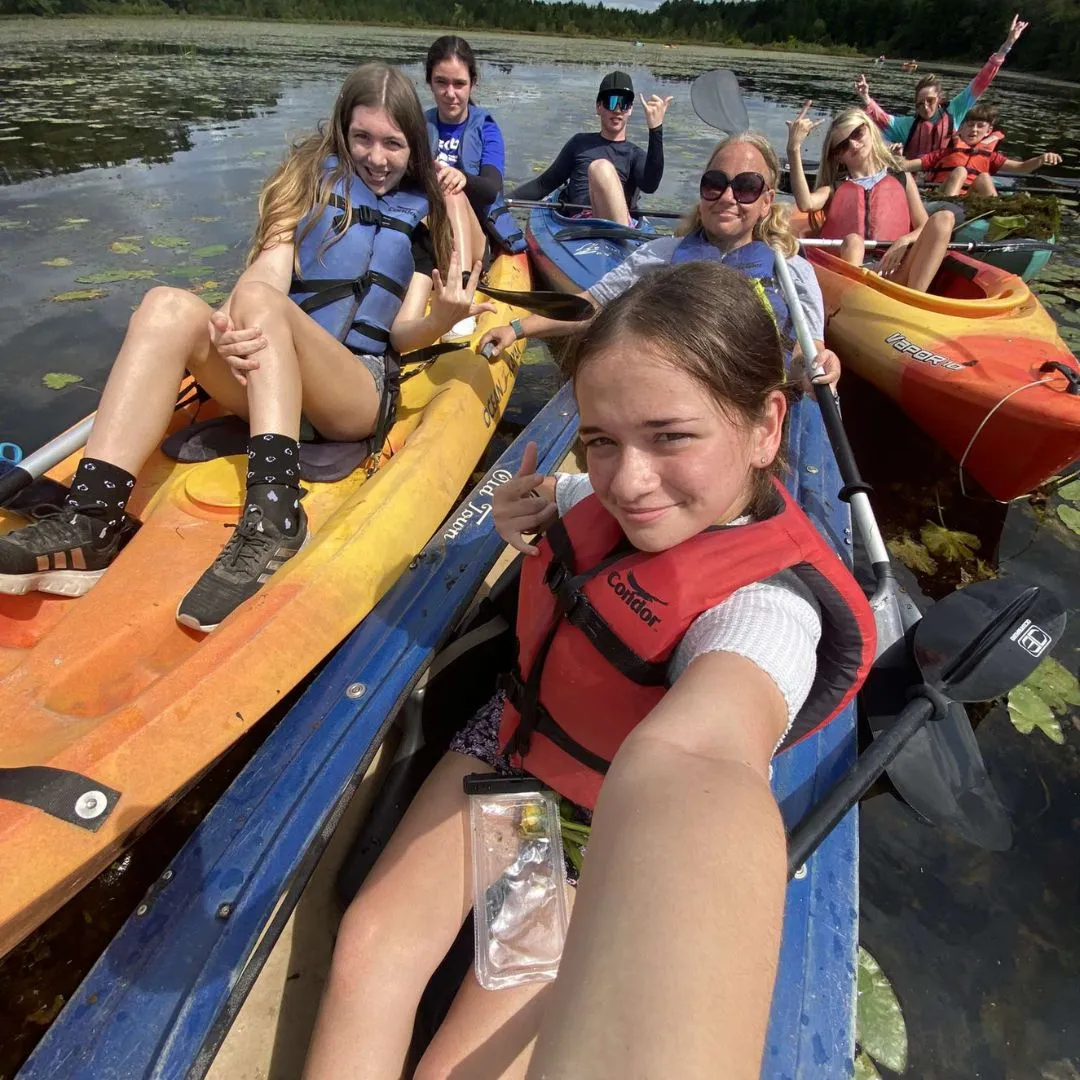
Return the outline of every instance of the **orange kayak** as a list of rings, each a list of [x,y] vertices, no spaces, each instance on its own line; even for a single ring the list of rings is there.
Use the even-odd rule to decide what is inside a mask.
[[[45,595],[0,596],[0,953],[4,954],[102,869],[245,732],[300,682],[362,620],[427,542],[466,485],[497,424],[513,386],[523,344],[492,364],[468,347],[445,355],[402,385],[401,404],[387,443],[394,452],[369,479],[363,468],[335,484],[309,484],[305,504],[313,534],[305,549],[207,637],[178,626],[174,614],[178,601],[222,548],[242,501],[245,461],[239,457],[181,465],[156,452],[139,477],[129,508],[145,523],[97,585],[79,600]],[[526,255],[498,258],[487,278],[493,286],[520,291],[531,287]],[[481,317],[474,341],[489,327],[507,322],[514,310],[503,305]],[[73,455],[48,474],[68,483],[80,455]],[[25,520],[0,509],[0,533],[25,525]]]
[[[1054,321],[1020,277],[956,252],[948,253],[929,293],[916,292],[846,263],[821,249],[806,249],[823,291],[827,318],[826,339],[845,365],[893,399],[994,498],[1008,500],[1022,496],[1080,458],[1080,365],[1058,334]]]

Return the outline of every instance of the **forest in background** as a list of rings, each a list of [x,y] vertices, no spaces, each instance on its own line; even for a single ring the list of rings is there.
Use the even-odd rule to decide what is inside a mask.
[[[446,27],[709,44],[884,54],[892,58],[943,59],[980,62],[1003,41],[1016,0],[718,0],[666,0],[652,13],[596,4],[539,0],[0,0],[0,15],[155,14],[353,22],[419,27]],[[1021,13],[1031,24],[1010,58],[1009,67],[1075,79],[1080,68],[1080,2],[1076,0],[1027,0]]]

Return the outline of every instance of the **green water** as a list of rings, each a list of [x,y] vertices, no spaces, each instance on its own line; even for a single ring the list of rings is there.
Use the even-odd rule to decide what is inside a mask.
[[[166,282],[221,296],[237,277],[252,227],[258,186],[293,138],[326,115],[344,73],[358,61],[378,57],[403,66],[419,85],[430,34],[351,26],[237,23],[224,21],[78,19],[0,21],[0,443],[29,450],[93,408],[133,306],[149,285]],[[863,938],[893,980],[906,1013],[911,1040],[910,1075],[920,1077],[1064,1080],[1080,1075],[1080,914],[1074,859],[1080,810],[1080,741],[1075,714],[1065,718],[1065,746],[1017,733],[1000,707],[981,724],[980,738],[995,780],[1017,821],[1017,845],[1004,856],[975,851],[918,823],[888,794],[866,801],[863,820]],[[666,172],[660,192],[647,203],[658,209],[685,209],[715,137],[691,112],[688,83],[700,72],[725,65],[738,73],[753,123],[783,147],[788,119],[807,96],[825,111],[852,103],[851,81],[865,69],[880,101],[900,109],[911,96],[913,76],[847,59],[621,43],[469,34],[482,62],[478,100],[501,117],[507,145],[507,186],[536,175],[573,131],[596,128],[592,104],[600,75],[616,66],[630,71],[639,90],[676,96],[665,125]],[[1080,607],[1074,569],[1080,539],[1061,524],[1059,495],[1005,507],[960,498],[954,467],[897,410],[851,378],[843,386],[845,414],[863,471],[876,485],[883,526],[890,537],[932,521],[975,533],[985,565],[1034,576]],[[0,1080],[10,1077],[98,950],[224,784],[222,773],[43,931],[0,963]],[[1080,103],[1075,86],[1006,74],[993,85],[1013,157],[1053,148],[1066,156],[1059,175],[1080,176]],[[1080,231],[1074,201],[1064,203],[1063,243],[1037,287],[1074,349],[1080,348]],[[523,370],[498,437],[504,445],[550,396],[556,377],[546,354],[537,350]],[[947,564],[922,584],[938,596],[978,567]],[[1080,634],[1073,628],[1058,655],[1074,671]],[[973,72],[944,70],[947,89],[960,89]],[[636,109],[630,137],[645,142],[645,121]]]

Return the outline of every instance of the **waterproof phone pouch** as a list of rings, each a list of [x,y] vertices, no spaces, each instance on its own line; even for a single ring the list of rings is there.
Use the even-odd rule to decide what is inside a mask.
[[[568,922],[566,882],[557,796],[533,778],[504,778],[491,774],[474,774],[464,778],[464,789],[470,800],[475,937],[475,965],[477,980],[484,989],[494,990],[529,982],[555,979],[563,948]]]

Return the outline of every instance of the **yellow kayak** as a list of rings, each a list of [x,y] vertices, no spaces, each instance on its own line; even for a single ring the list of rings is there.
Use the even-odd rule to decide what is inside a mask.
[[[240,512],[246,466],[241,456],[183,465],[156,453],[142,471],[128,508],[145,523],[97,585],[80,600],[44,595],[0,596],[0,944],[1,956],[111,862],[132,839],[341,642],[403,572],[449,512],[492,436],[513,387],[524,344],[519,343],[491,364],[470,348],[448,353],[402,385],[401,400],[381,467],[370,476],[363,468],[335,484],[309,484],[304,504],[313,534],[305,549],[205,638],[176,624],[177,602],[219,552]],[[497,258],[487,279],[493,287],[525,291],[531,286],[527,258],[523,255]],[[503,304],[482,318],[473,339],[516,314]],[[57,481],[70,482],[79,454],[49,472]],[[0,509],[0,533],[23,526],[27,520]],[[178,412],[177,425],[191,419],[191,408]]]

